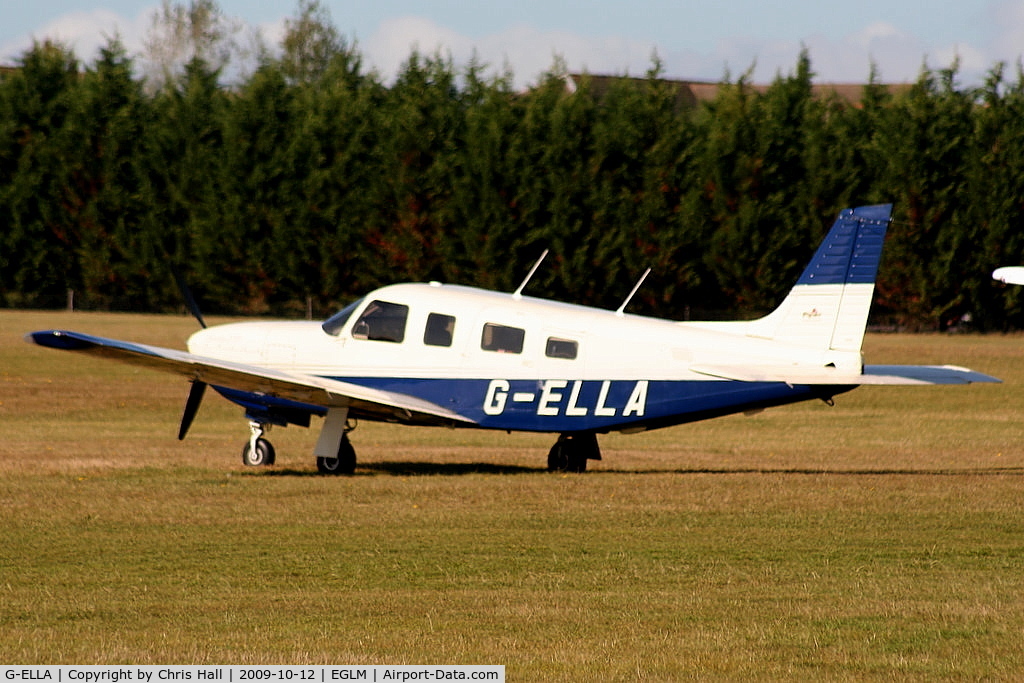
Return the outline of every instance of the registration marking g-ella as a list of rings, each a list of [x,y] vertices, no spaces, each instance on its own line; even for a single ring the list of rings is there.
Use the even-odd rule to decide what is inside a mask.
[[[569,380],[544,380],[539,390],[539,399],[537,393],[520,391],[512,392],[511,383],[503,379],[493,379],[489,384],[483,403],[483,412],[489,416],[498,416],[503,414],[510,402],[528,404],[536,402],[536,415],[541,416],[556,416],[583,417],[589,415],[592,407],[594,416],[602,417],[629,416],[643,417],[646,410],[648,387],[648,380],[637,380],[619,414],[617,406],[608,405],[608,398],[612,385],[612,380],[602,380],[596,401],[593,406],[580,405],[580,396],[584,384],[584,380],[573,380],[570,388]],[[567,396],[564,389],[570,389]]]

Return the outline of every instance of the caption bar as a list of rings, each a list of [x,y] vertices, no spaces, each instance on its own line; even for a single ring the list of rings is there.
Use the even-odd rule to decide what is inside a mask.
[[[342,681],[383,682],[452,681],[481,681],[505,683],[505,665],[376,665],[244,666],[228,665],[218,666],[180,665],[154,666],[92,665],[80,666],[58,665],[46,666],[32,665],[20,666],[0,665],[0,683],[158,683],[175,682],[198,683],[329,683]]]

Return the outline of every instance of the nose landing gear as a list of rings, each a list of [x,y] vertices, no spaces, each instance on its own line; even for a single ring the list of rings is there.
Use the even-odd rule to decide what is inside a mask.
[[[355,451],[347,436],[354,428],[355,423],[347,421],[347,409],[331,409],[328,413],[320,438],[314,451],[318,473],[336,475],[354,474],[357,459]],[[252,467],[273,465],[276,458],[275,448],[263,435],[271,429],[272,424],[250,421],[250,437],[242,450],[242,460],[244,465]]]
[[[269,466],[274,464],[276,457],[275,449],[268,439],[262,438],[263,434],[270,430],[270,425],[257,422],[250,422],[250,439],[242,449],[242,462],[247,466]]]

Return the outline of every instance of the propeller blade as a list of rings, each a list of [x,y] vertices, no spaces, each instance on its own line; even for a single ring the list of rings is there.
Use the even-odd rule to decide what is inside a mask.
[[[206,328],[207,326],[197,303],[182,274],[174,267],[172,267],[172,272],[175,280],[182,295],[187,308],[196,319],[202,328]]]
[[[202,401],[207,385],[206,383],[198,380],[193,380],[181,419],[181,423],[178,435],[179,441],[184,439],[192,423]]]

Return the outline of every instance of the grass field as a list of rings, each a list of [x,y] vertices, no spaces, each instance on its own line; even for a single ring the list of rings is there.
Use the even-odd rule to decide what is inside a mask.
[[[1005,384],[961,387],[863,388],[837,398],[835,408],[815,402],[644,434],[602,437],[603,458],[585,475],[552,475],[543,470],[553,437],[363,425],[352,435],[361,463],[353,477],[317,477],[311,454],[317,431],[292,427],[271,432],[279,460],[273,469],[245,469],[239,458],[248,430],[240,410],[210,394],[186,442],[174,438],[188,384],[171,376],[29,346],[20,338],[28,330],[62,327],[179,347],[195,325],[189,318],[0,311],[0,663],[164,663],[505,664],[509,680],[866,679],[935,680],[1024,678],[1024,336],[868,336],[865,349],[869,363],[955,363],[1000,376]]]

